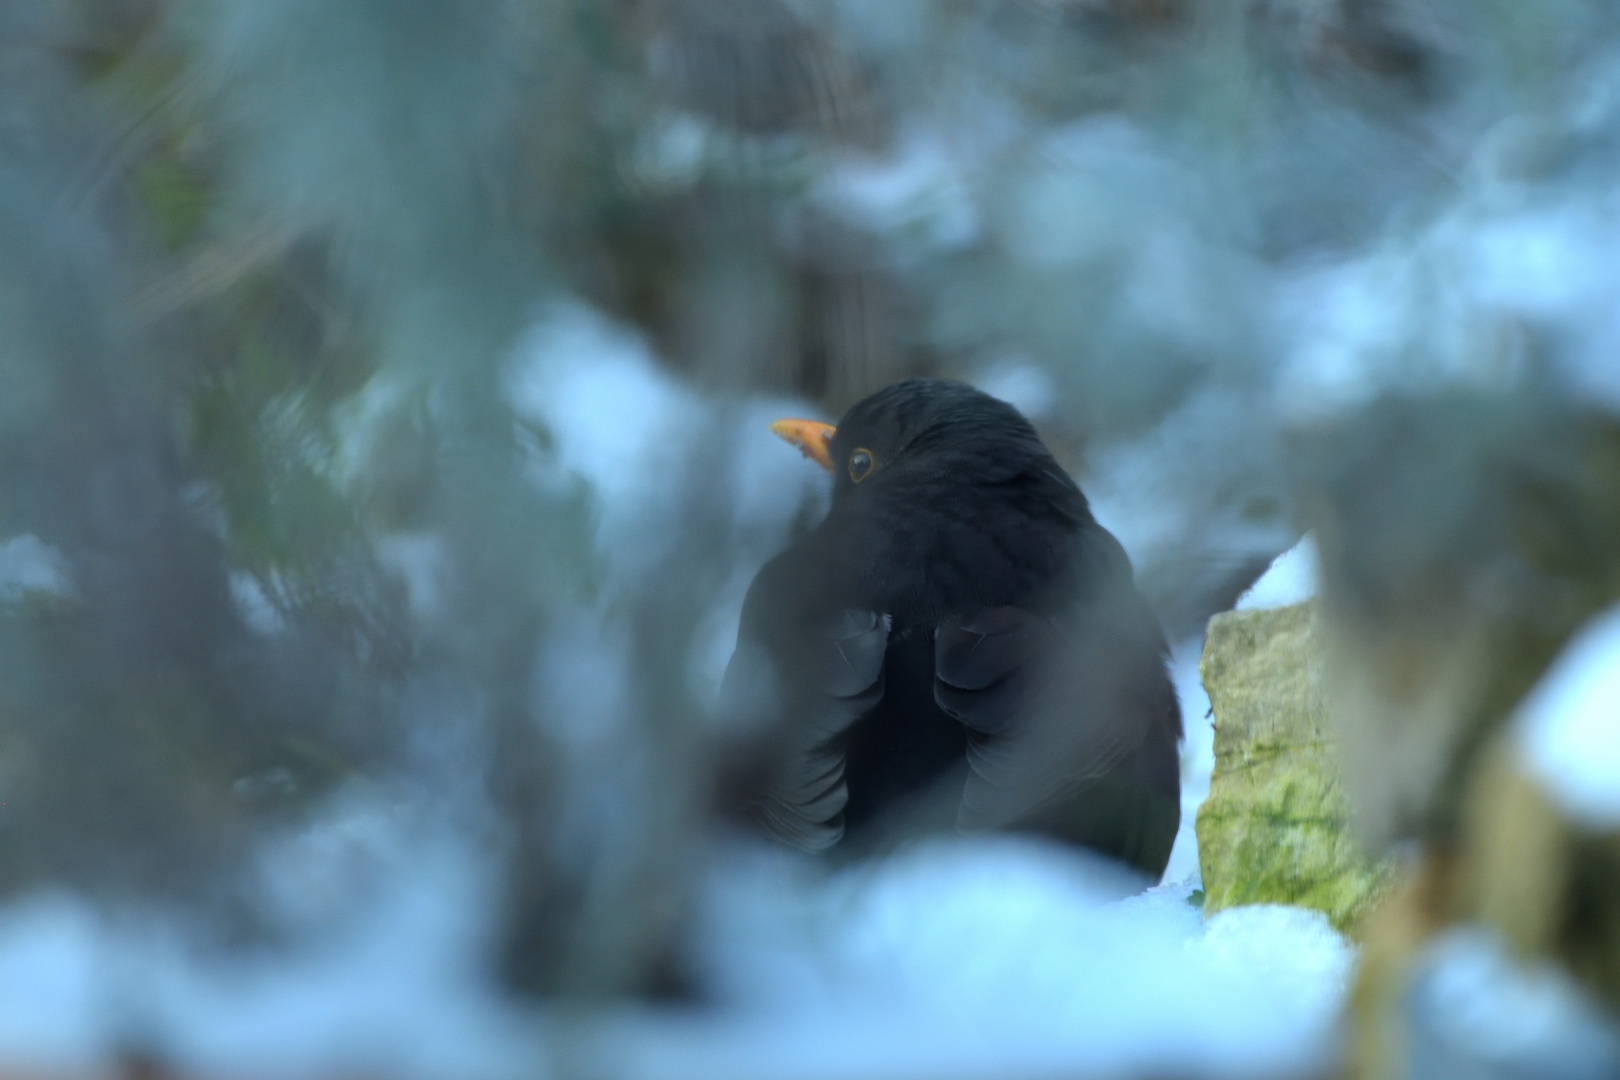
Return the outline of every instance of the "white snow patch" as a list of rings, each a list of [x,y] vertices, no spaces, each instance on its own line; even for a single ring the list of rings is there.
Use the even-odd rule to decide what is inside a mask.
[[[1205,637],[1201,632],[1180,642],[1172,650],[1170,670],[1182,709],[1184,740],[1181,751],[1181,824],[1162,880],[1165,885],[1177,883],[1198,884],[1198,858],[1195,827],[1197,810],[1207,796],[1214,762],[1213,729],[1209,714],[1210,704],[1198,667]],[[1266,572],[1237,600],[1236,609],[1245,610],[1279,607],[1298,603],[1314,596],[1317,588],[1317,555],[1313,539],[1307,535],[1289,550],[1276,558]]]
[[[110,914],[63,894],[39,894],[0,909],[0,1062],[48,1071],[95,1072],[130,1047],[149,1050],[188,1075],[353,1075],[492,1078],[544,1075],[559,1055],[625,1078],[1132,1075],[1252,1076],[1306,1069],[1325,1060],[1351,960],[1351,948],[1317,913],[1278,907],[1239,908],[1201,924],[1186,885],[1132,894],[1140,880],[1071,849],[1013,837],[931,839],[883,860],[836,869],[780,849],[727,843],[704,873],[693,959],[708,996],[703,1007],[610,1006],[589,1015],[557,1006],[522,1007],[500,998],[487,977],[493,882],[467,840],[413,826],[411,817],[360,799],[268,850],[261,870],[279,881],[266,899],[297,933],[291,946],[247,953],[201,947],[180,919],[153,911]]]
[[[1184,733],[1180,756],[1181,794],[1181,819],[1175,841],[1162,880],[1162,884],[1201,887],[1195,826],[1197,810],[1207,796],[1214,762],[1212,725],[1209,700],[1198,668],[1204,637],[1198,633],[1181,642],[1172,649],[1170,672],[1181,705]]]
[[[813,864],[774,852],[736,851],[718,869],[703,908],[707,970],[733,1020],[700,1021],[643,1031],[625,1075],[655,1077],[722,1075],[772,1077],[918,1075],[1144,1074],[1249,1075],[1319,1063],[1329,1044],[1351,963],[1351,949],[1318,912],[1276,907],[1233,909],[1202,925],[1185,885],[1130,895],[1139,881],[1068,848],[1011,837],[924,841],[885,861],[857,866],[822,877]]]
[[[101,969],[93,942],[92,915],[83,903],[64,894],[36,894],[14,901],[0,911],[0,1061],[9,1066],[57,1067],[69,1070],[87,1068],[96,1063],[95,1049],[86,1044],[86,1035],[97,1028]]]
[[[1620,1031],[1563,971],[1545,965],[1521,966],[1514,962],[1496,937],[1483,929],[1470,927],[1450,931],[1433,942],[1416,961],[1408,1002],[1412,1032],[1411,1075],[1557,1077],[1566,1080],[1597,1080],[1615,1075],[1620,1068]]]
[[[1308,600],[1316,595],[1318,586],[1318,554],[1313,540],[1308,534],[1286,552],[1276,558],[1264,574],[1239,597],[1235,605],[1235,610],[1253,610],[1288,606]]]
[[[1137,582],[1159,596],[1202,597],[1224,592],[1234,573],[1263,559],[1269,560],[1298,539],[1281,512],[1280,486],[1254,478],[1267,476],[1275,442],[1274,418],[1247,391],[1211,383],[1139,437],[1087,450],[1086,472],[1078,478],[1096,518],[1123,543],[1135,568]],[[1276,505],[1275,514],[1249,513],[1255,505]],[[1249,478],[1234,487],[1234,477]]]
[[[657,566],[678,540],[673,524],[690,494],[690,470],[721,470],[732,523],[747,550],[744,562],[758,554],[747,574],[786,541],[787,526],[804,503],[825,495],[827,475],[769,432],[771,419],[806,413],[803,403],[763,400],[724,404],[705,399],[686,383],[659,367],[641,335],[578,302],[552,304],[519,346],[508,370],[507,391],[518,415],[545,428],[553,449],[536,476],[542,483],[555,472],[587,480],[599,514],[597,544],[611,571],[630,582]]]
[[[36,535],[29,533],[16,536],[0,545],[0,602],[14,602],[31,592],[44,593],[64,597],[73,595],[74,589],[70,567],[61,552],[40,540]]]
[[[433,533],[401,533],[384,535],[376,540],[375,549],[379,562],[399,576],[406,589],[407,602],[414,616],[423,621],[434,619],[445,611],[447,561],[442,540]]]
[[[980,238],[981,224],[974,195],[948,143],[931,133],[916,131],[899,141],[894,152],[885,157],[849,155],[833,166],[818,186],[815,197],[828,209],[874,232],[904,235],[921,241],[921,246],[931,251],[946,251],[966,247]]]
[[[1347,985],[1354,953],[1347,939],[1332,927],[1324,912],[1280,904],[1258,904],[1226,909],[1207,920],[1198,948],[1212,966],[1230,975],[1263,983],[1267,993],[1289,999],[1291,1011],[1309,1022],[1335,1018]]]
[[[1058,403],[1058,397],[1052,377],[1046,370],[1026,361],[1008,360],[989,367],[972,380],[978,389],[1013,406],[1029,420],[1039,421],[1050,416]]]
[[[1516,723],[1518,742],[1533,773],[1571,820],[1595,830],[1620,829],[1620,647],[1620,605],[1591,621],[1568,645],[1522,703]]]
[[[255,950],[228,950],[200,941],[183,915],[155,910],[104,910],[64,893],[35,893],[0,910],[0,1063],[52,1071],[97,1071],[131,1048],[152,1053],[190,1075],[356,1075],[493,1078],[536,1075],[539,1046],[528,1021],[500,996],[485,972],[493,880],[472,846],[439,830],[418,827],[373,800],[342,800],[310,826],[268,846],[261,866],[269,915],[296,932],[292,943]]]
[[[516,413],[546,430],[551,446],[534,467],[538,484],[561,484],[574,477],[587,481],[597,514],[596,545],[607,577],[629,591],[640,587],[662,566],[680,539],[678,526],[692,499],[694,475],[722,502],[732,573],[695,631],[689,656],[694,692],[701,701],[714,699],[733,647],[744,593],[760,565],[786,545],[795,516],[826,503],[828,475],[771,432],[772,419],[812,413],[804,403],[784,399],[712,400],[659,366],[643,337],[579,302],[552,304],[515,351],[508,371],[507,390]],[[605,595],[600,609],[582,613],[574,625],[593,624],[578,643],[554,642],[545,680],[552,691],[581,682],[567,677],[570,664],[591,670],[624,664],[622,627],[610,627],[613,596]],[[587,727],[600,718],[605,731],[623,711],[622,702],[566,703]],[[594,662],[584,655],[594,648],[605,658]]]
[[[714,152],[715,135],[712,125],[686,111],[670,110],[650,125],[639,141],[633,158],[632,169],[637,178],[650,186],[680,189],[689,187],[700,179],[709,158]]]
[[[701,409],[695,394],[658,368],[642,336],[581,304],[557,304],[533,327],[508,380],[511,402],[520,416],[544,424],[554,442],[557,461],[565,469],[588,480],[611,519],[642,503],[660,504],[659,491],[668,488],[667,476],[680,462],[665,455],[687,443],[680,437],[683,424],[692,424]]]
[[[257,633],[268,636],[284,633],[287,629],[286,623],[280,612],[270,600],[256,576],[244,571],[232,571],[229,576],[229,586],[232,597],[239,613],[250,629]]]
[[[1503,180],[1491,167],[1511,137],[1484,140],[1459,199],[1411,235],[1391,233],[1356,258],[1303,270],[1279,289],[1274,316],[1280,339],[1289,343],[1275,383],[1279,413],[1299,422],[1352,409],[1391,389],[1420,390],[1455,384],[1512,391],[1534,373],[1550,374],[1576,395],[1611,409],[1620,409],[1620,367],[1613,363],[1612,345],[1620,320],[1612,253],[1620,236],[1620,194],[1563,180]]]

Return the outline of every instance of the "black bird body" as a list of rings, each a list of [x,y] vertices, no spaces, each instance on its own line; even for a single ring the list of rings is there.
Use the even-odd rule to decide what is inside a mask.
[[[830,509],[822,523],[763,567],[750,588],[724,693],[728,709],[769,715],[777,761],[755,802],[760,819],[782,839],[816,851],[912,819],[935,821],[942,810],[964,831],[1013,826],[1053,833],[1161,874],[1179,821],[1179,707],[1166,673],[1163,634],[1134,586],[1125,551],[1092,516],[1081,492],[1014,408],[959,382],[914,379],[892,385],[850,408],[824,450],[835,477]]]

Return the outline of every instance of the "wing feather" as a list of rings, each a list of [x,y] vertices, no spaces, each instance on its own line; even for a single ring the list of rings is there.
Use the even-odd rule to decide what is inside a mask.
[[[802,849],[819,852],[836,844],[843,834],[842,814],[848,799],[840,735],[879,704],[883,694],[884,659],[890,626],[889,616],[862,610],[839,610],[827,615],[807,615],[805,599],[790,592],[795,579],[771,563],[758,576],[745,603],[738,643],[721,688],[721,714],[736,727],[769,731],[770,766],[754,804],[756,816],[777,838]]]
[[[935,639],[935,699],[941,708],[970,728],[969,768],[958,816],[958,827],[968,833],[1063,817],[1064,807],[1086,804],[1091,815],[1101,787],[1136,789],[1177,801],[1175,745],[1181,734],[1179,708],[1166,668],[1166,649],[1155,619],[1131,581],[1128,562],[1112,537],[1102,533],[1087,577],[1088,588],[1055,614],[1005,606],[941,621]]]

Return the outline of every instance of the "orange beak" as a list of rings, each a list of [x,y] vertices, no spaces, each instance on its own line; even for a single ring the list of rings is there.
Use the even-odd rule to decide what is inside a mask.
[[[776,435],[799,449],[804,456],[813,460],[830,472],[832,465],[829,448],[836,429],[834,425],[814,420],[785,418],[772,422],[769,427]]]

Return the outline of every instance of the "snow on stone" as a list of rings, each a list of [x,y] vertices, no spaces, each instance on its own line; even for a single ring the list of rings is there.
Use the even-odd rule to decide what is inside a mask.
[[[1620,830],[1620,609],[1619,605],[1593,620],[1570,642],[1521,705],[1516,722],[1518,741],[1529,767],[1555,801],[1572,820],[1593,830]]]
[[[1236,610],[1253,610],[1288,606],[1310,599],[1316,595],[1318,576],[1318,557],[1314,541],[1308,534],[1286,552],[1276,558],[1264,574],[1237,599]]]

